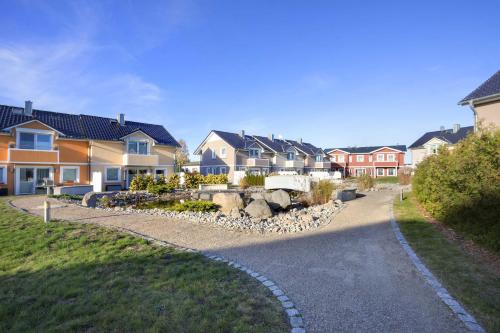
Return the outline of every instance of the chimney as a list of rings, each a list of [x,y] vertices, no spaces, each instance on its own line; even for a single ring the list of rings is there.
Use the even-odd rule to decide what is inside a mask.
[[[303,143],[302,138],[299,138],[298,140],[299,144],[302,144]]]
[[[460,124],[454,124],[453,127],[453,133],[457,133],[460,129]]]
[[[445,131],[445,127],[444,126],[440,126],[440,131],[443,132]]]
[[[245,136],[245,131],[243,130],[241,130],[240,135],[243,139]]]
[[[123,113],[119,113],[117,117],[117,122],[118,122],[120,126],[124,126],[125,124],[125,115]]]
[[[269,137],[269,141],[270,139],[273,143],[274,141],[274,134],[269,134],[268,139]]]
[[[26,101],[25,102],[24,115],[31,116],[32,116],[32,103],[33,105],[32,101],[28,100]]]

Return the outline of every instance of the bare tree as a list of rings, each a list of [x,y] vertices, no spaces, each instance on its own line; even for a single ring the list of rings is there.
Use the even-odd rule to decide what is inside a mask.
[[[182,167],[188,162],[189,162],[189,152],[187,144],[183,139],[178,140],[180,147],[177,148],[175,154],[176,165],[177,171],[181,171]]]

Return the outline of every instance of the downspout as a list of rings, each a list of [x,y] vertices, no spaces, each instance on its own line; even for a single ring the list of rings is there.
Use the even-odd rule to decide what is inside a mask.
[[[474,115],[474,132],[477,132],[477,113],[474,107],[474,104],[472,99],[468,104],[470,109],[471,109]]]

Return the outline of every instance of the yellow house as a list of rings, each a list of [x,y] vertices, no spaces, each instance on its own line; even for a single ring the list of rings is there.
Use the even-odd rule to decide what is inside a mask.
[[[463,106],[468,105],[474,114],[474,125],[476,131],[479,124],[486,128],[493,127],[500,128],[500,69],[492,76],[458,103]]]
[[[163,126],[129,121],[121,113],[116,119],[85,115],[67,114],[33,109],[31,101],[27,101],[24,108],[0,105],[0,194],[32,194],[44,191],[44,186],[49,185],[64,186],[93,185],[94,191],[116,190],[126,188],[134,176],[140,174],[167,175],[174,172],[175,153],[178,143]]]

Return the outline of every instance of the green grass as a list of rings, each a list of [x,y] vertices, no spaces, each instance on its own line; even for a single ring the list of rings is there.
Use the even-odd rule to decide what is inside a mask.
[[[383,177],[378,177],[374,178],[376,184],[399,184],[399,180],[397,176],[385,176]]]
[[[410,194],[401,202],[397,198],[394,205],[396,217],[402,232],[417,254],[450,292],[455,297],[464,305],[489,332],[500,332],[500,279],[483,265],[475,262],[473,258],[460,249],[459,245],[446,239],[436,227],[427,221],[417,208],[414,196]]]
[[[62,194],[57,195],[53,194],[51,195],[50,195],[47,197],[58,199],[75,200],[81,201],[83,199],[83,195]]]
[[[289,327],[279,302],[271,296],[270,291],[245,274],[222,263],[210,261],[200,255],[152,245],[141,239],[111,230],[90,225],[55,222],[45,225],[41,219],[14,210],[6,205],[5,200],[0,200],[0,332],[73,332],[77,331],[112,332],[286,332]]]

